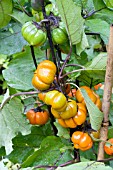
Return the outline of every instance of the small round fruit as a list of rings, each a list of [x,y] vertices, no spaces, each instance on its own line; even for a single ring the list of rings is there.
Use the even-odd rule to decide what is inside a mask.
[[[24,38],[30,45],[35,46],[40,46],[44,44],[47,38],[46,32],[42,31],[44,30],[38,29],[37,29],[35,25],[30,21],[26,22],[22,27],[22,30],[21,31]]]
[[[59,28],[55,28],[54,30],[53,28],[52,34],[52,38],[54,43],[57,44],[63,44],[68,41],[68,38],[66,33],[64,32],[63,31],[63,30]]]
[[[30,121],[30,124],[35,125],[42,125],[46,124],[49,119],[49,113],[46,111],[39,111],[35,112],[34,109],[30,109],[26,114],[27,119]]]
[[[105,145],[104,145],[104,150],[106,152],[106,154],[108,154],[108,155],[113,155],[113,138],[110,138],[107,142],[109,142],[109,143],[105,143]],[[110,144],[110,143],[112,143]],[[111,145],[112,144],[112,145]]]
[[[91,148],[93,144],[93,142],[90,136],[86,133],[79,131],[75,131],[72,135],[71,140],[74,144],[74,147],[77,149],[81,149],[79,150],[85,151]]]

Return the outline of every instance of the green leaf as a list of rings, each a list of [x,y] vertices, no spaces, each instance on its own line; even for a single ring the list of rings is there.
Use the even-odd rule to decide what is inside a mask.
[[[84,7],[86,6],[88,0],[73,0],[73,1],[77,6]]]
[[[113,1],[111,0],[103,0],[105,4],[109,9],[113,10]]]
[[[82,51],[84,51],[88,46],[89,48],[88,40],[86,35],[83,31],[82,39],[80,43],[76,44],[76,46],[77,54],[80,55]]]
[[[91,76],[92,78],[97,79],[101,79],[102,80],[103,79],[104,80],[106,68],[107,58],[107,53],[105,52],[103,53],[101,53],[94,58],[91,62],[87,63],[86,70]]]
[[[112,24],[113,20],[113,11],[107,8],[108,9],[104,9],[100,11],[99,11],[96,13],[95,14],[93,17],[93,18],[97,19],[97,18],[105,21],[110,24]]]
[[[21,52],[23,48],[23,46],[27,44],[27,43],[24,39],[21,33],[21,25],[17,23],[12,23],[14,24],[10,24],[9,29],[5,31],[3,29],[0,33],[0,53],[3,54],[7,54],[8,56],[18,52]]]
[[[91,32],[99,33],[101,37],[105,44],[108,44],[109,37],[110,27],[108,23],[107,22],[100,19],[89,19],[91,20],[86,20],[85,25],[86,23],[87,28],[86,26],[86,29]]]
[[[5,156],[6,155],[5,148],[6,147],[1,147],[0,150],[0,157]]]
[[[113,126],[109,126],[108,131],[108,139],[113,138]]]
[[[96,154],[95,154],[96,153],[99,152],[96,150],[98,150],[95,146],[95,144],[93,144],[93,150],[94,148],[95,153],[94,153],[93,151],[92,153],[92,148],[86,151],[86,152],[79,150],[80,156],[82,162],[91,161],[89,160],[95,161],[96,159]]]
[[[81,89],[82,94],[84,98],[86,104],[86,108],[87,107],[90,119],[90,121],[92,129],[96,130],[96,131],[100,129],[103,118],[103,114],[98,108],[92,101],[89,97],[87,93],[84,89]]]
[[[57,136],[62,137],[66,139],[70,139],[69,130],[70,129],[64,128],[57,122],[54,123],[58,131]]]
[[[9,16],[12,16],[13,19],[21,23],[22,24],[23,24],[28,21],[32,21],[33,19],[33,17],[29,17],[26,13],[25,15],[25,12],[22,12],[17,10],[13,10],[13,13]]]
[[[18,134],[13,140],[13,149],[14,149],[10,154],[9,156],[8,154],[8,158],[11,162],[16,163],[23,163],[27,158],[28,157],[32,154],[33,154],[35,149],[39,148],[41,143],[44,138],[48,136],[53,134],[50,123],[48,123],[42,126],[32,126],[31,131],[32,132],[28,135],[24,135],[24,137],[22,134]]]
[[[34,65],[31,55],[30,49],[29,47],[25,49],[26,50],[21,53],[18,53],[14,59],[10,62],[9,67],[5,70],[3,71],[3,75],[9,86],[17,89],[26,91],[32,89],[33,89],[32,83],[31,83],[35,68]],[[35,51],[37,62],[38,63],[43,60],[44,53],[38,48],[36,48]]]
[[[93,86],[104,81],[105,77],[106,65],[107,59],[107,55],[106,51],[104,54],[103,52],[99,54],[100,55],[95,56],[93,60],[89,62],[88,61],[86,66],[84,67],[87,69],[81,72],[79,77],[76,78],[83,83],[88,86],[91,86],[89,85]]]
[[[100,51],[98,54],[97,50],[100,50],[102,48],[101,43],[101,38],[96,36],[95,37],[90,35],[87,35],[88,45],[89,43],[89,48],[87,48],[86,47],[85,52],[87,55],[88,61],[90,61],[100,53]],[[96,52],[95,50],[96,48]]]
[[[55,170],[73,170],[75,169],[80,170],[84,170],[82,169],[86,170],[84,169],[91,170],[111,170],[113,169],[109,166],[105,166],[105,164],[100,162],[89,161],[87,162],[83,162],[77,163],[64,167],[59,167]]]
[[[6,104],[2,110],[1,109],[0,116],[0,146],[5,146],[6,154],[8,154],[13,150],[12,145],[12,139],[19,133],[17,132],[21,132],[24,136],[25,135],[30,133],[30,126],[26,120],[23,116],[22,114],[23,110],[23,106],[21,102],[18,98],[16,98],[12,99],[9,103],[10,104]]]
[[[84,71],[83,70],[78,78],[77,76],[77,80],[78,80],[83,83],[85,83],[83,84],[90,87],[91,85],[93,87],[94,85],[98,85],[97,84],[102,82],[103,80],[102,79],[98,79],[98,76],[97,79],[91,77],[93,76],[89,73]]]
[[[106,7],[103,1],[104,0],[93,0],[94,6],[95,6],[95,10],[99,10]]]
[[[89,69],[100,70],[98,69],[103,70],[105,70],[107,59],[107,53],[105,52],[103,52],[101,53],[94,58],[89,64],[87,63],[88,66],[85,68]]]
[[[1,54],[0,55],[0,68],[2,64],[3,65],[7,58],[7,55]]]
[[[56,1],[60,15],[61,15],[62,20],[64,23],[66,27],[70,40],[72,44],[76,44],[80,42],[82,37],[83,31],[83,25],[84,21],[81,15],[81,8],[75,5],[73,1],[71,0],[56,0]]]
[[[72,52],[70,59],[68,63],[69,64],[79,64],[79,63],[77,59],[77,55],[76,54]],[[80,75],[80,74],[79,70],[78,72],[72,73],[68,75],[69,79],[69,81],[72,80],[76,80],[74,79]],[[67,73],[77,69],[80,69],[80,67],[75,66],[71,67],[73,66],[67,66],[69,67],[65,67],[64,71],[65,69],[66,72]]]
[[[42,141],[40,149],[39,149],[32,154],[32,155],[28,157],[26,161],[22,164],[22,167],[34,166],[39,165],[53,165],[57,163],[57,165],[59,161],[61,161],[63,154],[65,154],[65,153],[60,152],[60,149],[65,146],[59,137],[51,136],[46,137],[43,141]],[[71,157],[69,153],[68,152],[68,156],[66,153],[66,158],[65,161],[66,161],[70,160],[70,156]]]
[[[88,11],[89,12],[95,10],[93,0],[88,0],[85,8],[87,12]]]
[[[12,0],[1,0],[0,3],[0,28],[1,28],[7,25],[11,19],[10,15],[8,15],[12,13],[12,6],[13,8],[12,4]]]

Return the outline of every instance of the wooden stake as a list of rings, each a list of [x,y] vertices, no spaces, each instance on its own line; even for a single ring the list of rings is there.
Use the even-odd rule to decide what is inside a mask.
[[[104,117],[102,126],[100,132],[100,138],[102,141],[106,141],[107,139],[108,131],[109,121],[108,114],[109,116],[110,104],[111,96],[112,92],[113,78],[113,23],[110,27],[110,34],[108,48],[108,54],[106,70],[105,81],[104,87],[104,91],[102,105],[102,110],[104,114]],[[101,142],[99,143],[98,158],[96,159],[100,160],[104,159],[104,146],[105,142]]]

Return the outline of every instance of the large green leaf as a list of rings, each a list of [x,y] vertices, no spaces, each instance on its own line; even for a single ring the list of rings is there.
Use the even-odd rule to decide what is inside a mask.
[[[72,44],[76,44],[80,42],[82,37],[83,31],[83,25],[84,21],[81,15],[81,9],[78,5],[77,7],[72,0],[56,0],[56,1],[60,15],[61,15],[62,20],[64,23],[67,29],[68,34],[70,38],[70,40]]]
[[[97,77],[93,78],[92,79],[92,75],[89,73],[85,71],[83,72],[81,72],[79,77],[77,77],[77,80],[79,80],[79,82],[85,83],[83,84],[90,87],[90,86],[94,87],[93,86],[98,84],[99,83],[103,82],[103,80],[98,78],[98,76],[96,80],[95,78]]]
[[[107,8],[108,9],[104,9],[100,11],[98,11],[97,14],[96,12],[94,16],[93,14],[93,18],[97,19],[97,18],[105,21],[110,24],[112,24],[113,20],[113,11]]]
[[[3,75],[9,86],[17,89],[26,91],[32,89],[33,89],[32,83],[31,82],[34,72],[35,69],[31,54],[29,46],[25,51],[19,54],[19,52],[16,56],[10,63],[8,68],[7,69],[3,71]],[[44,53],[43,52],[42,53],[40,49],[36,48],[35,51],[36,56],[37,60],[37,64],[38,63],[43,60]]]
[[[107,53],[105,52],[106,53],[101,53],[94,58],[91,62],[87,63],[86,70],[91,76],[92,78],[97,79],[101,79],[102,80],[103,79],[104,80],[106,68],[107,58]]]
[[[113,10],[113,1],[111,0],[103,0],[106,5],[106,6],[112,10]]]
[[[3,54],[11,55],[18,52],[21,52],[23,48],[23,46],[27,44],[27,42],[26,42],[21,34],[21,24],[16,23],[10,24],[9,28],[7,29],[9,30],[2,30],[0,33],[0,53]]]
[[[107,57],[107,53],[105,52],[106,53],[101,53],[95,57],[94,58],[92,61],[88,62],[86,66],[85,65],[85,70],[81,72],[79,77],[77,77],[77,79],[85,84],[85,85],[90,86],[90,85],[93,86],[99,83],[104,82],[105,76],[106,67]]]
[[[31,131],[32,132],[28,135],[23,136],[22,134],[17,135],[13,140],[13,149],[14,149],[8,157],[9,160],[14,163],[23,163],[27,158],[28,157],[32,154],[33,154],[35,149],[39,148],[41,143],[44,138],[48,136],[53,134],[50,123],[48,121],[48,123],[42,126],[32,126]]]
[[[91,20],[86,20],[86,22],[85,23],[87,27],[85,28],[89,31],[92,32],[99,33],[101,37],[105,44],[108,44],[109,36],[110,29],[110,25],[105,21],[100,19],[89,19]]]
[[[23,106],[21,102],[18,98],[16,98],[12,99],[9,103],[10,104],[6,104],[2,110],[0,112],[0,146],[5,146],[6,152],[6,154],[8,154],[13,150],[12,145],[12,139],[19,133],[17,132],[21,132],[24,136],[25,135],[30,133],[30,126],[26,120],[23,116],[22,114],[23,110]]]
[[[1,28],[7,25],[11,19],[10,15],[8,15],[12,13],[12,0],[1,0],[0,3],[0,28]]]
[[[34,166],[39,165],[55,165],[60,163],[61,165],[61,161],[63,163],[68,161],[72,159],[71,154],[72,153],[68,153],[70,152],[64,150],[64,152],[61,152],[62,148],[64,148],[65,145],[63,143],[59,137],[51,136],[46,137],[43,141],[42,141],[40,149],[39,149],[32,154],[32,155],[28,157],[24,163],[23,162],[22,167]]]
[[[99,130],[101,126],[103,118],[103,114],[104,115],[93,102],[92,102],[87,93],[84,89],[81,89],[82,94],[85,100],[86,106],[87,107],[90,119],[90,121],[92,129],[97,130]]]
[[[76,45],[77,54],[80,55],[82,51],[83,51],[87,48],[89,47],[88,40],[86,35],[83,31],[83,33],[82,37],[81,42]]]
[[[113,169],[109,166],[105,166],[105,164],[100,162],[89,161],[87,162],[83,162],[77,163],[64,167],[59,167],[55,170],[75,170],[73,169],[82,170],[86,170],[84,169],[91,170],[111,170]]]

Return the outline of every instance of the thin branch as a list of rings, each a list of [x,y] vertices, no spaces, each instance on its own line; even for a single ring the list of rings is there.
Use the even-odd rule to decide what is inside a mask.
[[[65,74],[59,77],[59,79],[62,79],[66,76],[73,73],[85,70],[85,68],[81,68],[83,69],[74,70],[70,72],[68,72]]]
[[[109,116],[110,104],[112,92],[113,78],[113,25],[111,25],[110,28],[110,34],[108,48],[108,54],[106,70],[105,81],[104,87],[104,91],[102,105],[102,110],[104,114],[103,125],[100,130],[100,139],[103,141],[99,143],[98,158],[98,160],[100,160],[104,159],[104,146],[105,142],[102,142],[107,140],[108,129],[109,123]]]
[[[98,10],[94,10],[96,11],[92,10],[92,11],[88,13],[89,14],[82,17],[85,19],[100,11],[104,9],[106,9],[106,7],[100,9]]]
[[[52,168],[56,169],[58,167],[64,167],[71,164],[75,163],[79,163],[77,162],[79,161],[71,160],[58,166],[53,166],[43,165],[35,166],[34,169],[41,168]]]
[[[35,166],[34,169],[41,168],[52,168],[56,169],[58,166],[54,166],[42,165],[38,165],[40,166]]]
[[[65,67],[72,66],[80,67],[85,69],[85,67],[79,64],[69,64],[65,65]]]
[[[17,96],[26,95],[32,95],[37,94],[41,91],[36,90],[38,91],[23,92],[17,93],[12,95],[5,99],[5,101],[1,104],[0,109],[2,109],[7,102],[11,99]]]

